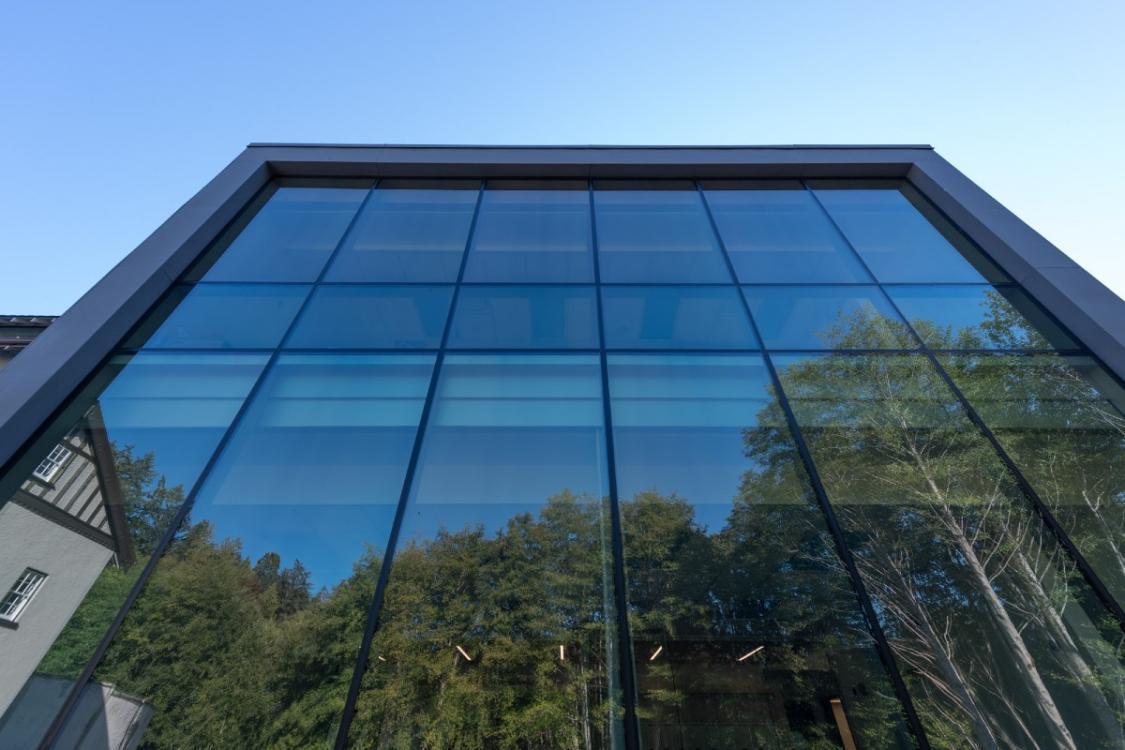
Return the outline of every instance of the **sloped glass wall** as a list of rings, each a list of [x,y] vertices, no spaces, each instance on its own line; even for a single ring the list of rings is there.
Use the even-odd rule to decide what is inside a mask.
[[[1117,748],[1125,744],[1120,602],[1124,602],[1125,390],[1070,333],[908,184],[887,182],[388,180],[272,183],[192,266],[0,479],[0,746],[188,748],[774,748]]]

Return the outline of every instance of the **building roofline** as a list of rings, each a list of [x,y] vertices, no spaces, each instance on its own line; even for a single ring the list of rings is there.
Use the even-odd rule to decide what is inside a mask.
[[[797,144],[757,145],[644,145],[578,144],[523,145],[517,144],[396,144],[390,143],[376,144],[284,142],[251,142],[246,148],[303,148],[398,149],[430,149],[453,150],[464,149],[548,151],[575,150],[682,151],[781,150],[934,150],[934,146],[927,144]]]
[[[304,146],[254,144],[239,155],[33,341],[0,375],[0,469],[11,468],[24,446],[44,436],[51,419],[179,277],[272,178],[472,177],[478,179],[526,177],[742,179],[747,178],[892,178],[907,180],[954,222],[1009,275],[1041,303],[1118,377],[1125,380],[1125,302],[927,146],[711,146],[689,147],[661,146],[380,146],[315,144]]]

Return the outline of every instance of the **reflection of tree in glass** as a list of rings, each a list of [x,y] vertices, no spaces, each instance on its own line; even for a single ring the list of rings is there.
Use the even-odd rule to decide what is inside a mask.
[[[1111,590],[1119,596],[1125,596],[1125,472],[1125,417],[1113,403],[1102,396],[1068,359],[1055,355],[995,356],[944,356],[943,364],[992,429],[1010,455]]]
[[[989,446],[964,418],[925,357],[838,356],[797,361],[784,372],[782,379],[866,581],[906,675],[931,740],[936,746],[1117,747],[1121,742],[1119,682],[1124,676],[1110,640],[1102,639],[1072,594],[1083,587],[1070,561],[1047,536]],[[1095,618],[1104,616],[1096,605],[1089,610]]]
[[[606,510],[604,500],[563,492],[547,500],[537,516],[516,514],[493,536],[478,527],[439,532],[433,539],[413,543],[398,552],[352,729],[352,744],[357,747],[422,748],[598,748],[608,746],[610,711],[607,660],[607,628],[612,628]]]

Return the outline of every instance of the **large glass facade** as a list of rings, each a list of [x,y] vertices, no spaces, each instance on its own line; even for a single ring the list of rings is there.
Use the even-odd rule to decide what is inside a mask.
[[[56,747],[648,748],[1113,748],[1125,746],[1125,676],[1118,602],[1125,602],[1125,388],[1059,323],[908,184],[888,182],[485,180],[274,183],[255,198],[0,476],[0,747],[36,747],[50,733]]]

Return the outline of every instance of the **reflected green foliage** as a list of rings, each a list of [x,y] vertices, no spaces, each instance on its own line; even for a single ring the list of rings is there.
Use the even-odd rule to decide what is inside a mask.
[[[260,747],[283,748],[322,747],[332,743],[379,567],[379,555],[371,553],[359,561],[352,576],[332,590],[313,595],[299,562],[283,570],[276,555],[267,554],[254,565],[242,557],[237,541],[214,542],[206,522],[192,527],[161,561],[94,676],[148,700],[157,709],[141,746],[151,748],[210,747]]]
[[[351,733],[352,747],[481,749],[486,748],[606,748],[612,715],[607,648],[613,622],[608,577],[607,507],[603,500],[563,492],[549,499],[536,516],[524,513],[511,517],[503,529],[491,535],[480,526],[438,533],[433,539],[411,542],[398,552]]]
[[[1122,740],[1122,667],[1117,649],[1119,633],[1097,631],[1106,614],[1091,598],[1072,563],[1047,534],[988,443],[971,425],[926,358],[918,356],[830,356],[789,360],[781,378],[898,658],[932,744],[939,747],[1120,747]]]
[[[1058,355],[994,356],[946,356],[941,360],[955,381],[992,429],[998,439],[1111,591],[1121,600],[1125,600],[1125,417],[1121,411],[1121,389],[1087,359],[1074,361]],[[1091,377],[1102,380],[1096,388]]]
[[[142,559],[152,553],[185,499],[185,489],[179,485],[169,487],[163,475],[158,474],[155,467],[156,457],[152,452],[139,456],[134,455],[134,446],[126,445],[121,447],[114,446],[114,463],[122,494],[122,502],[130,536],[138,558]]]
[[[847,697],[850,726],[865,747],[891,747],[903,741],[899,707],[876,659],[853,593],[818,519],[785,455],[771,467],[748,473],[723,529],[710,535],[694,521],[694,507],[684,500],[643,493],[622,506],[629,579],[631,630],[635,641],[642,731],[651,747],[741,748],[838,747],[840,742],[829,707],[830,699]],[[759,647],[764,649],[740,663],[736,658]]]
[[[75,678],[86,665],[111,622],[124,602],[158,540],[167,528],[184,500],[185,494],[182,486],[169,487],[163,476],[158,474],[155,467],[155,455],[151,452],[139,456],[135,455],[133,446],[114,447],[114,462],[122,494],[121,500],[137,561],[127,568],[113,564],[105,568],[38,667],[37,672]]]

